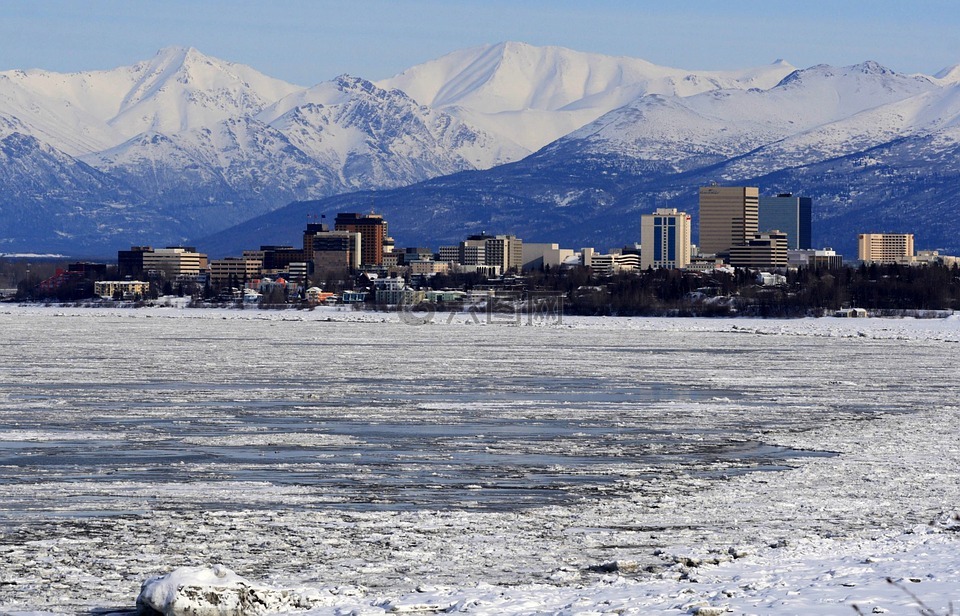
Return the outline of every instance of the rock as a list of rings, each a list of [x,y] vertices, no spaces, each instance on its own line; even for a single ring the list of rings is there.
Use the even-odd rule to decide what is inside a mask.
[[[622,560],[620,561],[615,561],[589,566],[587,569],[592,572],[599,573],[635,573],[639,570],[640,566],[638,562],[630,560]]]
[[[225,567],[218,565],[211,567],[181,567],[166,575],[150,578],[143,583],[137,601],[138,613],[147,616],[159,614],[165,616],[259,616],[294,609],[307,609],[314,606],[309,599],[291,590],[275,589],[254,584],[244,579]]]
[[[727,607],[704,606],[700,606],[692,609],[690,613],[699,616],[721,616],[729,611]]]

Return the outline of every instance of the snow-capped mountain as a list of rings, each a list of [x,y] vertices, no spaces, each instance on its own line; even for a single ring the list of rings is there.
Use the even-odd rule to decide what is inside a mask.
[[[899,74],[873,62],[846,67],[819,66],[793,71],[770,88],[713,90],[684,97],[651,93],[606,114],[521,161],[480,172],[439,178],[409,187],[377,193],[377,207],[391,222],[391,232],[414,243],[455,241],[467,231],[514,232],[530,241],[562,242],[569,247],[612,247],[638,241],[639,216],[662,206],[676,207],[697,217],[697,189],[712,181],[760,186],[763,194],[790,192],[814,197],[814,244],[836,248],[850,258],[856,255],[856,233],[871,231],[914,232],[919,246],[960,254],[960,210],[955,206],[960,196],[960,84],[943,74],[938,77]],[[278,222],[307,210],[317,212],[350,211],[371,197],[347,194],[316,202],[292,205],[257,221],[257,232],[278,227]],[[220,237],[244,238],[244,225]]]
[[[714,90],[770,88],[795,69],[781,59],[767,66],[739,71],[692,71],[658,66],[640,59],[585,53],[559,47],[536,47],[522,43],[507,42],[454,52],[436,60],[412,68],[378,84],[384,87],[400,89],[421,103],[447,112],[487,131],[513,141],[532,152],[611,111],[648,94],[683,97]]]
[[[251,68],[212,58],[190,48],[166,48],[147,61],[111,70],[64,74],[36,70],[0,72],[0,247],[103,255],[131,243],[161,244],[194,240],[255,217],[258,231],[280,224],[295,243],[305,214],[287,202],[309,200],[311,212],[369,208],[372,189],[396,236],[423,243],[452,240],[468,227],[523,232],[531,239],[602,245],[636,240],[632,219],[654,206],[668,203],[696,213],[695,191],[702,182],[753,182],[771,190],[817,195],[830,208],[816,214],[823,220],[871,221],[862,211],[879,207],[890,222],[897,218],[884,199],[883,183],[940,207],[960,170],[954,162],[960,135],[960,67],[946,68],[935,76],[903,75],[872,62],[846,67],[817,66],[799,70],[782,61],[742,71],[711,72],[659,67],[643,60],[583,53],[561,48],[504,43],[455,52],[376,83],[346,75],[306,88],[268,77]],[[841,248],[856,231],[838,228],[827,240]],[[246,246],[234,231],[222,248],[234,252]]]
[[[900,75],[871,61],[858,65],[840,68],[817,66],[803,70],[795,70],[770,89],[718,89],[685,97],[645,96],[573,132],[550,146],[599,153],[615,152],[623,158],[657,162],[679,172],[745,155],[758,148],[779,149],[785,156],[773,168],[811,161],[814,156],[827,157],[880,143],[892,133],[881,130],[892,125],[861,122],[857,118],[895,111],[903,101],[918,96],[942,92],[943,88],[928,77]],[[824,144],[812,151],[810,135],[816,133],[838,137],[834,148]],[[908,121],[901,121],[898,130],[912,132],[917,129]],[[788,148],[790,143],[807,143],[807,148]],[[849,130],[842,129],[843,123],[849,123]]]
[[[150,60],[117,69],[63,74],[40,70],[0,72],[0,110],[19,119],[34,136],[73,156],[88,154],[115,146],[142,133],[151,132],[172,134],[206,126],[229,118],[253,114],[280,98],[301,88],[264,75],[249,67],[208,57],[193,48],[172,47],[161,50]]]
[[[131,205],[191,224],[178,225],[190,235],[207,233],[276,208],[296,199],[315,198],[352,190],[401,186],[459,170],[485,168],[522,157],[527,151],[486,134],[445,113],[421,105],[399,90],[384,90],[365,80],[346,76],[306,89],[265,76],[250,68],[204,56],[194,49],[172,48],[161,50],[153,60],[111,70],[64,75],[43,71],[13,71],[0,74],[0,136],[25,135],[106,174],[130,190]],[[18,164],[19,173],[7,178],[6,194],[18,194],[53,178],[26,164]],[[180,241],[188,236],[160,232],[161,236]]]

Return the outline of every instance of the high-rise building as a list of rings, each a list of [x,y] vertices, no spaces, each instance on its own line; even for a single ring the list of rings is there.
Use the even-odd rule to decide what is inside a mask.
[[[762,269],[786,268],[788,264],[787,245],[787,235],[774,229],[773,231],[755,234],[743,244],[731,247],[729,253],[729,264],[735,267]]]
[[[789,249],[808,249],[812,247],[811,239],[812,221],[812,198],[795,196],[789,193],[782,193],[775,196],[763,196],[759,197],[758,222],[758,230],[762,232],[774,230],[779,230],[787,235]]]
[[[499,267],[501,272],[513,270],[519,271],[523,264],[523,244],[522,240],[513,235],[489,235],[482,233],[478,235],[468,236],[467,240],[461,243],[464,253],[471,253],[474,259],[483,259],[482,264]],[[463,254],[463,258],[471,258],[467,254]],[[462,264],[468,264],[465,260],[461,259]]]
[[[384,244],[388,239],[388,230],[387,223],[380,214],[338,213],[335,220],[335,230],[359,233],[361,237],[361,265],[382,265],[383,261]]]
[[[858,258],[864,262],[887,263],[895,263],[913,260],[914,252],[914,234],[867,233],[858,235]]]
[[[691,217],[684,212],[680,212],[674,208],[658,208],[654,213],[641,216],[641,241],[640,264],[641,269],[654,268],[662,268],[675,269],[682,268],[690,263],[691,243]]]
[[[759,188],[755,187],[724,187],[713,185],[706,187],[701,187],[699,193],[699,249],[701,253],[707,253],[725,255],[729,253],[731,247],[744,244],[758,232],[758,223]]]
[[[303,244],[304,260],[307,262],[313,262],[313,238],[319,233],[324,233],[329,231],[328,225],[321,223],[308,223],[303,235]]]
[[[314,271],[319,272],[345,269],[354,270],[360,267],[363,244],[362,236],[359,232],[341,231],[319,231],[312,235],[311,253],[313,257]]]

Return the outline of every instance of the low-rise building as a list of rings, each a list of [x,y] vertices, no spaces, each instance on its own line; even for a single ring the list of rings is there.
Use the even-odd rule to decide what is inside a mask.
[[[446,273],[450,268],[449,263],[435,261],[431,259],[421,259],[408,261],[407,265],[412,276],[431,276],[440,273]]]
[[[167,248],[144,251],[142,255],[143,270],[147,276],[162,277],[172,281],[179,276],[196,276],[208,267],[207,256],[198,252],[192,247],[167,247]]]
[[[211,260],[210,265],[210,280],[213,285],[219,287],[234,282],[239,286],[250,280],[257,279],[261,276],[261,261],[255,258],[228,257],[223,259]]]
[[[599,254],[592,248],[586,247],[581,250],[581,260],[583,266],[591,268],[596,275],[601,276],[610,276],[621,272],[638,270],[640,265],[640,257],[634,253],[625,253],[618,251],[613,251],[607,254]]]
[[[377,304],[386,305],[398,305],[403,304],[412,305],[424,301],[425,297],[425,292],[421,290],[417,290],[408,286],[403,278],[380,278],[375,281],[375,296]]]
[[[734,267],[758,269],[767,269],[786,268],[788,263],[787,258],[787,234],[775,230],[770,232],[756,233],[745,244],[732,246],[729,250],[729,264]]]
[[[821,249],[788,249],[787,253],[788,263],[788,267],[807,267],[815,269],[837,269],[843,266],[843,257],[835,252],[832,248],[825,248]]]
[[[522,271],[528,271],[542,269],[546,267],[554,268],[559,267],[568,259],[574,256],[575,252],[571,249],[561,249],[557,243],[528,243],[524,242],[522,245]]]
[[[129,301],[146,297],[150,287],[149,282],[130,280],[125,280],[121,281],[99,281],[94,283],[94,293],[99,297],[107,299],[117,298]]]

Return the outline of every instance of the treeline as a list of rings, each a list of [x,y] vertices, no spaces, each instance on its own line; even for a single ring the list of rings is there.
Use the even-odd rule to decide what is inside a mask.
[[[822,316],[843,308],[856,307],[880,314],[913,311],[943,311],[960,309],[960,268],[940,265],[917,266],[875,264],[833,269],[801,268],[785,272],[782,284],[761,285],[755,272],[737,269],[733,275],[723,272],[698,273],[664,269],[620,274],[605,278],[597,277],[585,268],[559,272],[536,272],[524,279],[526,289],[554,291],[563,295],[565,313],[586,315],[691,316],[737,316],[784,317]]]

